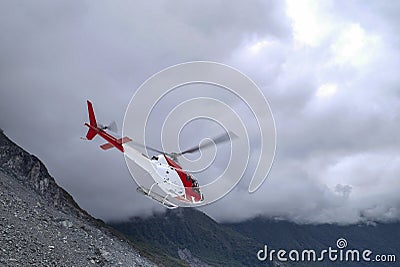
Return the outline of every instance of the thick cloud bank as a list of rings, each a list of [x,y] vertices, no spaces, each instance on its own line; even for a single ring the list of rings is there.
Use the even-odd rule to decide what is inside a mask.
[[[170,65],[192,60],[211,60],[228,64],[241,70],[258,84],[268,99],[274,114],[277,128],[277,147],[275,163],[267,180],[256,193],[249,195],[247,189],[253,162],[242,182],[222,200],[203,209],[220,221],[236,221],[259,215],[291,219],[300,222],[328,222],[347,223],[398,220],[400,216],[400,162],[399,145],[400,77],[397,72],[400,66],[398,3],[384,1],[292,1],[237,1],[202,1],[189,4],[185,1],[157,1],[138,3],[130,1],[1,1],[0,6],[0,87],[0,125],[11,138],[40,157],[47,165],[59,184],[66,188],[82,206],[94,215],[106,219],[120,219],[136,214],[150,214],[163,208],[138,194],[122,157],[117,151],[101,152],[97,146],[102,142],[84,143],[78,138],[86,133],[82,123],[87,120],[85,101],[91,98],[98,118],[105,123],[115,119],[121,126],[125,109],[136,88],[151,75]],[[257,154],[257,137],[251,142]]]

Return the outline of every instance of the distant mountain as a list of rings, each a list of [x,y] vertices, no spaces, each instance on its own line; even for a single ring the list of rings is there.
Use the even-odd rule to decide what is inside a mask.
[[[25,151],[10,140],[9,140],[0,129],[0,262],[0,266],[155,266],[150,261],[140,256],[129,241],[99,220],[95,219],[79,207],[70,195],[56,184],[55,180],[49,174],[42,162],[34,156]]]
[[[267,245],[271,249],[283,249],[287,250],[296,249],[312,249],[320,251],[329,247],[337,249],[336,243],[338,239],[343,238],[347,241],[347,248],[362,251],[366,249],[371,250],[374,254],[383,254],[387,255],[392,254],[396,256],[396,262],[384,263],[379,261],[379,266],[400,266],[400,223],[396,222],[392,223],[376,223],[352,225],[323,224],[315,225],[302,225],[280,220],[274,220],[260,217],[240,223],[224,224],[228,227],[256,240],[260,243]],[[350,266],[365,266],[365,262],[347,262],[343,265]],[[325,260],[325,266],[343,266],[339,263],[330,263]],[[297,265],[309,266],[312,264],[308,263]],[[314,266],[321,266],[320,262]]]
[[[344,238],[347,242],[347,249],[356,249],[360,251],[367,249],[371,250],[374,254],[394,255],[400,257],[400,223],[347,225],[324,224],[318,225],[301,225],[286,221],[258,218],[234,224],[219,224],[203,213],[195,209],[185,208],[179,208],[175,210],[169,210],[164,214],[157,215],[144,219],[135,217],[126,222],[110,224],[123,233],[152,257],[155,257],[167,266],[184,266],[188,263],[192,266],[204,266],[208,265],[217,266],[366,266],[366,262],[341,261],[332,262],[326,257],[324,262],[281,262],[275,257],[273,262],[267,261],[263,262],[258,260],[256,253],[266,245],[271,249],[279,250],[284,249],[288,251],[295,249],[300,251],[312,249],[318,252],[328,248],[337,249],[337,239]],[[399,266],[397,257],[395,262],[379,263],[379,266]],[[190,257],[182,257],[184,251]],[[375,266],[373,262],[369,266]],[[197,260],[197,264],[193,259]]]
[[[196,209],[180,208],[144,219],[135,217],[125,222],[110,223],[120,233],[92,217],[78,206],[70,195],[58,185],[41,162],[11,141],[0,130],[0,266],[155,266],[147,258],[161,266],[335,266],[400,266],[400,223],[381,223],[339,226],[333,224],[311,225],[300,225],[286,221],[257,218],[239,223],[220,224]],[[271,249],[299,250],[312,249],[318,251],[331,247],[335,249],[338,238],[346,239],[348,249],[371,250],[375,254],[396,255],[396,262],[385,263],[345,262],[281,262],[277,260],[262,262],[257,259],[257,252],[266,245]]]
[[[255,266],[261,264],[256,257],[256,253],[261,247],[261,243],[256,242],[254,239],[247,237],[228,227],[217,223],[205,214],[195,209],[187,208],[180,208],[173,210],[167,210],[165,214],[161,214],[145,219],[136,217],[127,222],[115,223],[110,225],[122,232],[136,244],[142,244],[144,249],[147,253],[156,254],[163,257],[164,263],[169,266],[187,265],[188,262],[191,266]],[[185,261],[179,262],[174,259],[182,259]]]

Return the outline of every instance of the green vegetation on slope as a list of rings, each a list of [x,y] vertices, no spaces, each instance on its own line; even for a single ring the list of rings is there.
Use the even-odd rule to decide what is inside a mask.
[[[253,266],[261,263],[257,260],[256,253],[262,246],[252,239],[244,236],[233,230],[217,223],[203,213],[194,209],[186,208],[181,208],[174,210],[169,210],[164,214],[145,219],[137,218],[133,218],[128,222],[111,224],[117,229],[129,237],[133,242],[141,247],[146,249],[147,253],[154,255],[166,254],[179,259],[178,253],[178,249],[189,249],[193,255],[203,261],[212,265],[223,266]]]

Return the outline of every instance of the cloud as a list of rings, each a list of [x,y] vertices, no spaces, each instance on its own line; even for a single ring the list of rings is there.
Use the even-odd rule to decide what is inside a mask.
[[[96,3],[77,1],[41,1],[34,4],[5,1],[1,3],[1,34],[0,40],[1,70],[0,125],[10,137],[29,151],[37,155],[44,161],[59,184],[68,190],[83,208],[104,219],[116,219],[160,209],[159,205],[136,193],[136,186],[128,173],[122,156],[116,151],[103,152],[97,147],[102,143],[97,139],[91,143],[84,143],[78,138],[86,133],[82,123],[87,121],[86,99],[92,99],[98,120],[106,124],[115,119],[121,127],[126,106],[137,87],[152,74],[172,64],[197,59],[208,59],[221,61],[230,56],[231,50],[238,46],[246,36],[270,34],[276,36],[284,36],[289,29],[278,20],[281,10],[278,2],[267,8],[261,0],[250,7],[246,4],[234,5],[227,1],[209,1],[189,5],[184,2],[155,1],[151,3],[134,3],[129,1],[101,2]],[[208,13],[207,17],[202,16],[200,10]]]
[[[239,220],[260,215],[288,218],[297,222],[342,223],[354,223],[362,221],[383,221],[399,219],[399,200],[395,195],[400,185],[396,178],[397,152],[399,148],[396,135],[398,128],[399,98],[394,88],[399,81],[393,77],[396,68],[399,51],[393,47],[397,37],[393,37],[393,28],[373,27],[369,20],[372,16],[381,25],[391,25],[394,19],[384,12],[376,13],[370,6],[367,13],[354,19],[333,4],[322,6],[314,2],[307,6],[302,6],[303,2],[289,2],[287,7],[293,33],[291,41],[265,38],[255,42],[257,58],[233,56],[232,62],[240,69],[246,69],[256,77],[255,81],[262,86],[274,112],[278,133],[277,156],[272,170],[266,182],[258,192],[245,198],[243,189],[237,189],[214,206],[204,207],[207,212],[220,212],[216,218],[222,220]],[[300,5],[301,9],[293,8],[292,4]],[[307,17],[308,21],[299,21],[303,17]],[[358,8],[356,3],[351,10]],[[312,24],[310,29],[305,23]],[[256,66],[250,64],[257,61]]]
[[[99,2],[69,1],[39,1],[34,4],[3,0],[0,5],[0,58],[0,115],[0,125],[11,138],[44,161],[57,181],[71,193],[81,206],[94,215],[106,220],[122,219],[135,214],[146,214],[162,210],[158,205],[138,194],[121,155],[116,151],[99,151],[100,140],[85,144],[78,138],[86,133],[82,123],[87,120],[85,100],[92,99],[97,118],[105,124],[115,119],[121,128],[125,109],[134,91],[151,75],[173,64],[194,60],[213,60],[231,65],[242,71],[258,84],[268,99],[274,114],[277,128],[277,148],[274,166],[266,182],[256,193],[248,195],[247,188],[259,150],[257,133],[249,111],[235,99],[216,91],[211,94],[229,100],[249,126],[252,150],[250,165],[238,187],[220,201],[203,208],[216,219],[223,221],[241,220],[259,215],[282,217],[301,222],[326,222],[349,223],[372,220],[398,220],[400,207],[398,174],[399,126],[399,48],[398,6],[394,3],[354,1],[343,3],[305,1],[258,1],[254,2],[204,1],[190,4],[185,1],[140,3],[128,1]],[[182,143],[188,147],[208,134],[205,127],[200,131],[188,128]],[[160,115],[151,122],[154,130],[162,123]],[[208,173],[224,168],[222,159]],[[159,145],[156,131],[150,137],[152,144]],[[163,107],[175,106],[171,96]]]

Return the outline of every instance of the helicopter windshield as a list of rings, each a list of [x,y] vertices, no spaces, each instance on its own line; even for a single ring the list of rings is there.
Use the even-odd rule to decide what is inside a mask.
[[[192,190],[195,192],[200,195],[201,194],[200,192],[199,185],[197,181],[198,180],[193,179],[192,186]]]
[[[192,185],[192,190],[199,194],[200,194],[199,185],[196,179],[194,179],[191,175],[186,173],[186,179],[189,183],[190,181]]]

